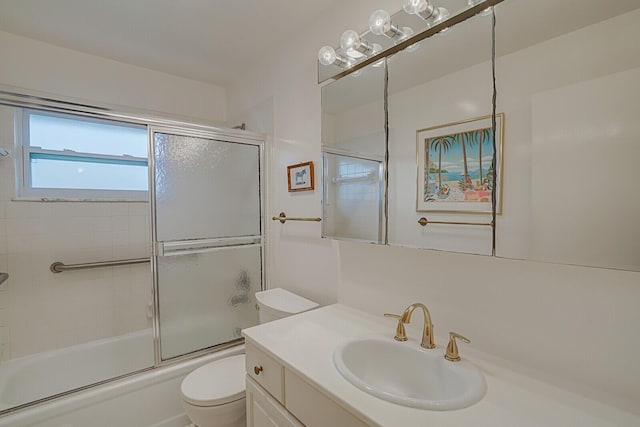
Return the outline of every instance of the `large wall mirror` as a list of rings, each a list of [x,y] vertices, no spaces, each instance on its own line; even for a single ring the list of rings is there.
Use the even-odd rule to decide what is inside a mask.
[[[637,118],[640,113],[640,26],[640,3],[635,0],[594,1],[506,0],[494,6],[495,17],[496,124],[492,123],[492,14],[480,14],[389,57],[387,90],[388,132],[379,141],[388,136],[388,182],[388,229],[383,239],[394,245],[488,255],[538,261],[640,271],[640,200],[637,196],[636,164],[640,156],[640,129]],[[384,129],[384,120],[374,125],[374,111],[381,115],[371,99],[358,105],[358,114],[343,122],[355,129]],[[346,76],[331,84],[352,85],[369,70],[363,68],[359,77]],[[461,2],[440,0],[438,4],[457,11]],[[486,201],[495,188],[496,204]],[[495,207],[495,241],[491,224]],[[495,159],[491,140],[496,137]]]

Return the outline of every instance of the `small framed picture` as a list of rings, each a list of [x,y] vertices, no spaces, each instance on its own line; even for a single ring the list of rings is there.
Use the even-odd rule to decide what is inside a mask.
[[[288,192],[307,191],[314,190],[314,170],[313,161],[287,166],[288,184]]]

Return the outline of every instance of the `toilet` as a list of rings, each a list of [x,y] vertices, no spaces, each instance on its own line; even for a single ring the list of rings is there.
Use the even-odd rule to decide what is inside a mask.
[[[198,427],[238,427],[246,425],[245,408],[245,355],[241,354],[217,360],[200,367],[187,375],[181,385],[182,405],[187,415],[194,425]],[[264,323],[316,308],[319,304],[280,288],[276,288],[256,293],[259,323]]]

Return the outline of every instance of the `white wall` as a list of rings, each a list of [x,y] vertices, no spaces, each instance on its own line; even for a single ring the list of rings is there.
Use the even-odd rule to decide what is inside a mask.
[[[268,218],[283,211],[292,216],[320,217],[321,209],[320,169],[321,113],[320,87],[317,83],[316,62],[318,48],[326,44],[336,44],[341,32],[359,22],[359,27],[365,25],[369,13],[378,8],[397,9],[397,2],[390,0],[353,0],[340,5],[340,11],[321,15],[301,35],[282,45],[282,49],[254,67],[231,84],[228,89],[228,117],[233,118],[230,123],[240,122],[266,100],[273,98],[274,118],[269,175],[269,185]],[[268,265],[268,282],[270,287],[282,286],[323,304],[335,302],[337,298],[338,273],[335,268],[338,263],[337,243],[319,238],[321,227],[319,223],[293,222],[282,225],[278,222],[268,221],[269,256]],[[286,166],[313,159],[315,166],[316,191],[311,192],[287,193]]]
[[[323,241],[320,237],[320,227],[312,224],[301,223],[282,226],[272,224],[270,286],[282,286],[323,303],[339,301],[373,313],[400,311],[410,303],[421,300],[431,308],[439,337],[451,329],[469,335],[477,348],[523,366],[534,375],[581,393],[596,397],[637,412],[637,402],[640,398],[640,369],[635,359],[640,347],[633,337],[640,321],[640,312],[636,306],[640,298],[640,273],[536,263],[466,255]],[[289,195],[282,177],[285,166],[299,161],[320,159],[320,86],[316,85],[315,53],[317,48],[335,40],[343,29],[355,25],[384,2],[353,1],[331,16],[319,17],[317,26],[310,27],[306,35],[283,47],[282,52],[236,81],[229,90],[229,113],[239,114],[259,100],[273,95],[275,102],[275,149],[270,202],[273,212],[283,210],[299,216],[317,216],[320,212],[320,193]],[[509,159],[522,173],[509,184],[515,187],[528,184],[531,168],[523,166],[529,153],[511,152]],[[512,72],[512,87],[530,77],[537,88],[541,79],[534,71],[524,75]],[[629,28],[628,22],[637,22],[639,16],[637,12],[619,17],[612,28]],[[524,216],[513,220],[528,224],[527,205],[516,207]],[[576,80],[572,75],[557,75],[559,86],[565,79]],[[572,47],[587,52],[594,47],[577,44]],[[598,44],[618,49],[601,39]],[[386,7],[393,10],[398,6],[388,1]],[[507,113],[521,113],[503,105]],[[506,133],[509,138],[528,137]],[[333,273],[336,264],[339,270],[338,276]]]
[[[53,274],[47,269],[53,261],[76,263],[115,259],[145,257],[149,255],[149,219],[147,203],[84,203],[18,202],[10,200],[14,195],[14,160],[13,156],[0,159],[0,271],[9,273],[11,278],[0,287],[0,361],[150,327],[147,309],[151,299],[150,267],[145,265]],[[84,101],[91,105],[109,106],[129,112],[143,111],[155,115],[206,123],[221,123],[225,121],[226,97],[224,88],[178,77],[54,46],[0,31],[0,57],[5,58],[0,66],[0,84],[35,91],[57,98]],[[1,111],[0,146],[14,153],[12,113],[4,106]]]
[[[0,31],[0,57],[5,58],[0,67],[0,84],[14,86],[70,98],[88,101],[93,104],[106,104],[123,107],[128,110],[146,110],[166,116],[211,122],[224,122],[226,97],[224,88],[175,76],[71,50]]]

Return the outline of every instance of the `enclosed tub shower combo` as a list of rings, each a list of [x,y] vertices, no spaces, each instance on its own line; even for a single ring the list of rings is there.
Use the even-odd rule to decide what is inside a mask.
[[[9,155],[0,159],[3,176],[14,176],[34,194],[13,192],[13,182],[1,182],[6,214],[7,254],[6,276],[0,285],[2,357],[0,361],[0,425],[59,425],[81,423],[117,422],[134,399],[143,419],[122,419],[126,424],[183,426],[189,422],[180,409],[179,384],[187,373],[206,363],[242,353],[240,330],[258,323],[255,294],[263,288],[264,231],[262,198],[263,136],[244,131],[229,130],[127,114],[3,90],[0,99],[0,119],[4,129],[14,129],[11,138],[2,138],[0,142]],[[98,196],[42,196],[40,181],[46,167],[68,168],[72,176],[99,175],[98,168],[112,167]],[[125,143],[121,153],[97,152],[88,156],[84,140],[98,141],[102,131],[110,140],[123,133],[125,142],[138,138],[141,148]],[[147,187],[116,193],[108,184],[119,180],[130,186],[137,179]],[[75,147],[49,140],[57,133],[81,140]],[[85,182],[63,186],[63,193],[88,188]],[[28,243],[20,245],[20,233],[30,235]],[[109,406],[119,401],[123,410]]]

